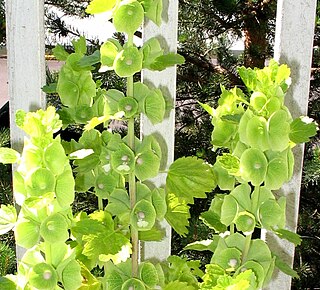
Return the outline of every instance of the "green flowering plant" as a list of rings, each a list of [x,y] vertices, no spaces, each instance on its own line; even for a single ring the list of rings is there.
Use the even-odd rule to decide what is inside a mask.
[[[299,243],[299,237],[285,229],[285,197],[276,198],[272,192],[292,177],[293,157],[291,149],[296,143],[304,142],[316,132],[316,125],[305,117],[293,120],[283,102],[288,83],[289,69],[274,62],[262,71],[240,68],[239,72],[250,93],[248,97],[238,88],[227,91],[224,87],[217,109],[201,104],[211,115],[213,124],[212,143],[215,148],[221,147],[229,149],[229,153],[219,156],[214,166],[194,157],[186,157],[176,160],[167,171],[166,185],[158,187],[149,180],[159,174],[164,151],[156,135],[148,135],[138,140],[134,132],[135,120],[143,114],[154,124],[161,123],[170,109],[161,90],[133,80],[133,76],[143,69],[160,71],[184,61],[183,57],[175,53],[165,51],[157,38],[148,39],[139,49],[133,42],[134,33],[142,24],[145,17],[161,26],[162,0],[92,0],[86,10],[91,14],[104,13],[113,23],[117,31],[125,34],[127,40],[123,46],[116,39],[108,39],[94,54],[88,55],[85,38],[73,41],[74,53],[69,53],[58,45],[53,51],[57,59],[65,62],[60,71],[57,83],[49,87],[58,93],[62,104],[58,111],[54,107],[27,113],[20,110],[16,114],[16,123],[27,134],[21,154],[10,148],[0,148],[0,163],[17,163],[17,169],[14,174],[14,197],[20,211],[9,205],[0,205],[0,234],[14,229],[17,245],[26,250],[19,262],[17,274],[1,277],[0,284],[2,289],[67,289],[117,290],[138,289],[258,289],[269,281],[275,265],[292,274],[270,250],[264,241],[251,239],[255,228],[267,229],[295,243]],[[186,250],[209,250],[214,254],[204,274],[200,269],[200,262],[171,256],[164,262],[139,261],[139,241],[160,241],[165,235],[160,222],[165,219],[177,233],[183,236],[188,232],[189,208],[196,198],[206,198],[206,193],[217,187],[223,190],[231,190],[230,194],[217,194],[213,200],[210,209],[201,215],[202,221],[216,232],[213,240],[196,242],[187,246]],[[98,66],[101,72],[112,70],[127,83],[125,92],[114,89],[103,89],[101,83],[93,81],[92,72]],[[97,209],[91,213],[71,211],[76,195],[88,191],[96,197]],[[71,124],[81,124],[84,130],[79,140],[62,141],[59,132]],[[127,133],[124,137],[111,130],[113,119],[127,124]]]

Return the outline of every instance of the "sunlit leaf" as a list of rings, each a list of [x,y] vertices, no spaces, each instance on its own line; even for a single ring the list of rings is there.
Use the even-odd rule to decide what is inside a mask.
[[[192,204],[194,198],[205,198],[206,196],[205,192],[210,192],[216,185],[215,177],[213,174],[209,165],[205,164],[203,160],[192,157],[184,157],[178,159],[173,163],[171,165],[168,172],[166,185],[167,187],[167,192],[175,194],[177,197],[185,199],[187,202]]]
[[[313,121],[313,119],[306,116],[298,118],[296,118],[290,125],[290,132],[289,136],[291,141],[297,144],[300,143],[304,143],[309,141],[312,136],[316,135],[316,133],[318,129],[316,122]]]
[[[15,207],[11,205],[4,205],[2,204],[0,208],[0,235],[4,234],[11,230],[15,225],[17,218],[17,213]]]

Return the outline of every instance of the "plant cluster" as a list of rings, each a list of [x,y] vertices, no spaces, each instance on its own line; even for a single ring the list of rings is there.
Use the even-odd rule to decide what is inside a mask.
[[[144,113],[154,125],[162,121],[170,107],[161,90],[133,80],[133,76],[143,69],[158,70],[183,62],[183,58],[175,53],[165,52],[157,38],[148,39],[140,49],[133,44],[133,36],[146,17],[160,26],[162,10],[162,0],[139,1],[135,0],[112,1],[92,0],[86,11],[92,14],[104,12],[110,16],[118,32],[125,33],[127,42],[123,45],[111,38],[91,55],[86,55],[86,44],[83,38],[73,42],[75,52],[70,54],[59,45],[53,50],[57,59],[65,61],[54,89],[59,95],[62,105],[58,115],[53,107],[28,113],[21,111],[16,112],[16,124],[28,134],[21,154],[10,148],[0,148],[0,163],[18,163],[14,178],[14,199],[21,208],[19,213],[11,205],[2,205],[0,212],[0,234],[14,229],[17,244],[27,250],[18,264],[18,273],[1,278],[0,284],[3,289],[111,289],[115,290],[150,289],[258,289],[269,281],[275,265],[289,274],[295,274],[272,253],[264,241],[251,238],[255,228],[267,229],[295,243],[299,242],[298,236],[285,229],[285,197],[276,198],[271,191],[280,188],[283,183],[291,178],[293,167],[292,146],[305,141],[316,132],[316,125],[306,117],[293,120],[284,104],[284,95],[288,86],[289,69],[274,62],[262,71],[240,68],[239,72],[250,92],[248,97],[238,87],[228,91],[223,87],[218,109],[202,105],[211,114],[213,126],[212,145],[227,148],[230,152],[218,157],[217,162],[212,166],[194,157],[180,158],[169,167],[165,186],[157,187],[150,181],[161,169],[163,150],[155,134],[138,139],[134,133],[135,119]],[[215,196],[208,211],[202,214],[203,222],[215,231],[214,239],[190,244],[186,249],[207,250],[214,252],[204,274],[199,268],[200,261],[190,261],[174,256],[154,264],[149,261],[139,262],[139,241],[160,241],[165,235],[159,222],[165,218],[178,234],[184,235],[188,232],[189,205],[194,203],[194,198],[203,198],[218,185],[221,190],[231,190],[230,194],[219,194]],[[126,78],[126,93],[114,89],[104,90],[99,82],[93,82],[92,71],[96,66],[100,66],[100,71],[113,70],[120,77]],[[76,192],[89,192],[97,197],[97,210],[89,214],[85,212],[71,212]],[[83,124],[85,130],[78,141],[62,142],[58,132],[71,124]],[[112,131],[112,120],[127,123],[127,133],[124,137]]]

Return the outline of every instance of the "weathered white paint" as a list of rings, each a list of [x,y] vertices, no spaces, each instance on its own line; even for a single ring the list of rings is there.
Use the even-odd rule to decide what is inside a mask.
[[[307,114],[307,110],[309,91],[314,30],[315,23],[316,0],[278,0],[276,29],[275,50],[275,59],[282,63],[286,63],[291,69],[291,76],[293,81],[288,93],[285,101],[294,118]],[[295,159],[295,166],[292,181],[288,183],[282,188],[281,193],[287,196],[287,228],[296,232],[299,208],[300,190],[302,171],[304,146],[297,146],[294,151]],[[291,265],[293,264],[294,254],[294,246],[288,242],[282,240],[267,232],[266,239],[273,251],[280,255],[281,258]],[[267,289],[273,290],[278,289],[284,290],[291,289],[291,278],[281,272],[277,272]]]
[[[178,9],[178,0],[163,0],[164,9],[162,18],[163,22],[160,29],[150,21],[147,21],[144,27],[143,34],[144,41],[152,37],[157,37],[167,52],[176,52],[177,46]],[[161,124],[153,125],[150,122],[145,116],[142,117],[141,122],[141,131],[143,135],[155,134],[158,140],[162,145],[164,161],[161,167],[162,170],[167,169],[173,161],[174,155],[174,142],[175,120],[175,114],[173,109],[167,115],[165,119]],[[160,87],[167,98],[168,96],[168,102],[174,105],[176,92],[176,67],[172,67],[160,72],[154,72],[147,70],[143,70],[143,82],[154,87]],[[162,225],[166,230],[166,236],[164,240],[160,242],[148,242],[143,244],[141,255],[142,259],[153,259],[164,260],[170,255],[171,249],[171,227],[164,221]],[[163,173],[153,180],[154,184],[158,186],[165,184],[166,174]]]
[[[45,59],[44,52],[44,5],[43,0],[34,1],[6,0],[7,41],[8,61],[8,79],[10,106],[10,122],[11,146],[20,151],[23,144],[23,133],[15,124],[14,114],[17,109],[23,109],[26,111],[38,109],[44,105],[45,99],[43,94],[41,88],[45,83],[45,67],[44,63]],[[18,260],[23,256],[23,249],[18,246],[17,251]]]
[[[7,36],[8,66],[8,75],[11,121],[11,140],[13,148],[20,148],[22,143],[23,137],[20,130],[15,125],[14,118],[14,114],[17,109],[23,109],[27,111],[37,109],[43,106],[45,102],[44,94],[42,93],[41,88],[45,83],[45,57],[44,48],[45,44],[44,37],[44,4],[43,0],[33,1],[27,1],[11,0],[6,2]]]

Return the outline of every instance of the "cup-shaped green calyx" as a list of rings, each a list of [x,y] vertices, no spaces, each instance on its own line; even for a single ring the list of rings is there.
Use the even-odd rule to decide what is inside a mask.
[[[121,290],[144,290],[146,289],[143,282],[135,278],[130,278],[132,279],[129,279],[122,285]]]
[[[283,110],[279,110],[272,114],[268,121],[269,139],[269,144],[270,148],[274,151],[282,151],[286,149],[289,145],[289,138],[290,126],[288,122],[288,114],[287,112]]]
[[[21,164],[19,168],[19,171],[24,171],[27,173],[35,169],[33,168],[42,167],[43,161],[42,159],[43,153],[42,149],[32,144],[27,144],[31,141],[25,140],[23,153],[22,154],[22,160]]]
[[[39,168],[34,171],[31,174],[27,179],[26,181],[27,187],[27,192],[32,196],[41,196],[46,193],[54,191],[56,181],[54,176],[52,172],[49,170],[45,168]]]
[[[152,263],[148,262],[143,262],[139,269],[140,279],[149,287],[153,289],[159,282],[159,280],[158,273],[156,268]]]
[[[92,107],[86,104],[82,105],[75,107],[75,112],[74,117],[75,121],[81,124],[84,124],[92,118],[94,114]]]
[[[268,162],[264,154],[261,150],[254,148],[250,148],[246,150],[245,150],[240,159],[240,169],[241,177],[246,181],[250,182],[255,186],[259,186],[264,180],[266,175]]]
[[[62,173],[65,169],[65,165],[68,164],[68,158],[66,157],[64,149],[60,142],[56,141],[52,143],[45,149],[44,154],[44,161],[46,166],[54,175],[58,175]]]
[[[118,53],[122,48],[120,47],[118,47],[118,43],[114,41],[116,40],[111,39],[102,44],[102,45],[100,48],[102,70],[106,70],[113,69],[113,63]]]
[[[39,229],[39,225],[36,223],[32,221],[26,220],[20,220],[17,224],[15,228],[15,236],[16,242],[18,245],[27,249],[31,248],[38,243],[40,238]]]
[[[138,179],[142,181],[154,177],[158,174],[160,165],[160,158],[150,150],[143,152],[136,157],[135,169],[135,173]]]
[[[46,263],[39,263],[33,267],[29,275],[29,284],[37,289],[50,290],[55,289],[57,285],[58,280],[58,276],[55,269],[50,265]]]
[[[245,235],[248,235],[252,233],[253,232],[256,225],[255,219],[254,215],[248,212],[240,212],[235,222],[238,231],[242,231]]]
[[[166,107],[166,103],[162,93],[161,90],[155,89],[156,90],[151,90],[147,95],[144,101],[144,114],[148,117],[152,124],[154,124],[162,122],[164,118]]]
[[[111,165],[113,169],[117,172],[121,174],[128,174],[134,170],[135,161],[135,157],[133,152],[128,146],[123,143],[121,145],[120,143],[118,150],[117,150],[111,154]]]
[[[265,118],[263,117],[254,116],[248,121],[246,130],[247,136],[247,144],[254,148],[258,148],[262,151],[268,150],[269,148],[268,139],[267,122]]]
[[[134,0],[125,0],[121,2],[121,3],[114,13],[113,19],[113,23],[115,27],[118,32],[123,32],[132,35],[135,33],[142,24],[144,17],[144,10],[142,6],[138,1]]]
[[[115,188],[117,184],[117,179],[111,174],[100,173],[96,178],[95,183],[95,193],[98,197],[103,198],[108,198]]]
[[[114,61],[113,67],[117,75],[121,77],[129,77],[142,70],[142,54],[138,49],[137,47],[133,46],[128,46],[130,47],[125,47],[123,50],[118,53]]]
[[[138,230],[141,231],[147,231],[151,229],[154,226],[156,218],[156,211],[152,203],[146,200],[139,200],[141,201],[137,202],[131,213],[131,218],[130,216],[132,226]]]
[[[213,256],[211,262],[220,266],[224,269],[235,269],[239,267],[240,265],[241,258],[241,254],[242,254],[240,250],[236,248],[227,248],[225,249],[220,251],[216,251]]]
[[[137,101],[133,98],[131,97],[127,97],[119,100],[118,105],[118,109],[119,111],[123,111],[126,118],[131,118],[135,116],[138,112],[138,110],[139,106]]]
[[[45,241],[51,243],[62,242],[66,241],[69,237],[68,228],[68,224],[66,218],[62,215],[58,213],[57,213],[50,216],[44,220],[41,224],[40,229],[40,233],[41,235]]]
[[[254,92],[251,96],[250,100],[250,104],[254,109],[260,113],[262,111],[263,111],[267,102],[267,98],[266,95],[261,92]]]

